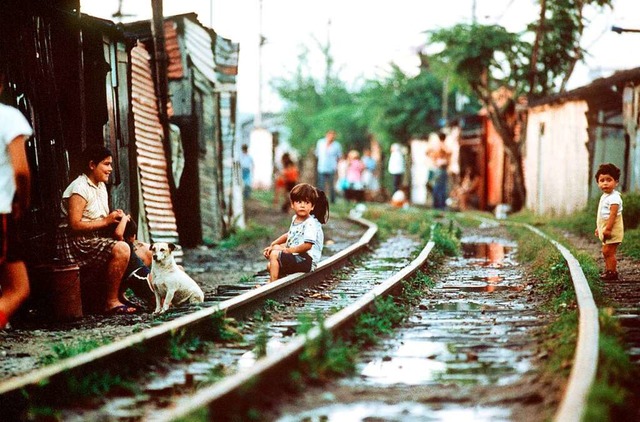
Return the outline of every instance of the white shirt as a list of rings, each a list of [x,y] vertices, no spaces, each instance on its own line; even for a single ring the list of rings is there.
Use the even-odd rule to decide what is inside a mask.
[[[342,149],[340,143],[334,140],[328,146],[326,138],[322,138],[317,141],[315,152],[318,160],[317,167],[317,173],[334,173],[337,168],[338,161],[342,155]]]
[[[73,194],[77,194],[84,198],[87,202],[82,214],[81,221],[94,221],[105,217],[109,214],[108,199],[108,195],[106,186],[102,181],[96,186],[84,173],[75,179],[65,190],[62,196],[63,200],[61,209],[64,216],[68,216],[68,200]]]
[[[311,243],[312,246],[308,253],[312,259],[312,270],[315,269],[321,257],[324,241],[324,237],[323,230],[320,223],[315,216],[311,215],[301,223],[295,223],[296,216],[294,214],[288,233],[286,245],[287,248],[291,248],[306,243]]]
[[[388,165],[388,169],[389,173],[393,175],[398,174],[403,174],[405,169],[404,157],[401,151],[397,150],[393,150],[390,155]]]
[[[610,215],[611,205],[618,205],[618,210],[616,215],[621,215],[623,209],[621,196],[619,192],[614,190],[609,194],[603,193],[600,199],[598,207],[599,213],[598,211],[599,218],[604,219],[608,219]]]
[[[17,136],[31,136],[33,133],[32,129],[23,114],[18,110],[12,107],[0,103],[0,151],[3,151],[0,155],[0,214],[9,214],[12,210],[12,203],[16,190],[14,171],[8,152],[8,146]]]

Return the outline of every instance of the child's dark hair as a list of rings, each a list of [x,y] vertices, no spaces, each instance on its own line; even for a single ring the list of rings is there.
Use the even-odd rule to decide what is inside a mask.
[[[125,227],[124,231],[123,236],[125,240],[131,238],[129,237],[137,236],[137,225],[133,219],[129,219],[126,224]]]
[[[314,205],[314,209],[311,212],[321,224],[325,224],[329,218],[329,205],[325,192],[306,183],[299,183],[290,192],[289,197],[291,202],[300,201],[307,201]]]
[[[616,182],[619,181],[621,173],[620,169],[612,163],[606,163],[600,165],[595,175],[596,183],[598,180],[600,175],[608,175],[612,177]]]

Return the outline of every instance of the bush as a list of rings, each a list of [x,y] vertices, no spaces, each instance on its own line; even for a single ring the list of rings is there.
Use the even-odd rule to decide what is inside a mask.
[[[623,201],[623,215],[625,230],[633,229],[637,229],[640,224],[640,194],[634,193],[628,193],[622,195]]]

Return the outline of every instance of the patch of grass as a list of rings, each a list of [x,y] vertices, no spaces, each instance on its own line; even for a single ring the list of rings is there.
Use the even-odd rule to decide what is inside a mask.
[[[239,342],[243,340],[243,336],[238,327],[238,323],[235,319],[226,317],[223,311],[217,311],[211,316],[212,328],[210,332],[214,341],[229,342]]]
[[[267,326],[262,326],[258,331],[255,341],[255,346],[254,350],[255,352],[256,358],[260,358],[267,355],[267,345],[269,338],[269,334]]]
[[[133,382],[125,380],[119,374],[113,375],[107,372],[93,372],[95,373],[86,374],[81,377],[71,376],[67,379],[68,396],[67,399],[74,397],[98,397],[116,389],[126,391],[135,394],[139,394],[139,387]]]
[[[599,311],[600,334],[599,343],[598,369],[595,382],[590,391],[587,406],[583,420],[613,421],[620,420],[627,420],[629,415],[634,411],[634,398],[631,391],[638,391],[640,384],[638,371],[632,364],[628,355],[624,350],[621,329],[617,320],[612,317],[613,309],[607,308]]]
[[[357,349],[353,346],[348,344],[343,340],[334,338],[331,332],[327,331],[324,327],[324,317],[319,311],[316,315],[317,324],[320,328],[321,334],[312,341],[307,341],[300,360],[304,372],[308,378],[314,381],[325,381],[334,376],[341,376],[353,373],[355,366],[355,357],[357,353]]]
[[[244,244],[248,244],[260,239],[267,239],[271,237],[273,231],[267,227],[250,222],[246,229],[240,229],[230,234],[230,236],[219,242],[217,246],[222,249],[236,249]]]
[[[634,229],[625,231],[624,239],[619,248],[619,252],[635,260],[640,260],[640,229]]]
[[[244,274],[246,275],[242,275],[239,280],[240,283],[247,283],[251,282],[254,278],[254,276],[250,274]]]
[[[52,345],[53,353],[43,356],[39,361],[45,365],[49,365],[64,359],[86,353],[96,348],[110,343],[112,339],[106,338],[102,338],[100,339],[81,339],[68,342],[63,342]]]
[[[455,256],[459,254],[460,248],[461,229],[455,224],[453,220],[450,220],[446,226],[441,223],[436,223],[433,227],[431,236],[435,244],[435,248],[441,253],[447,256]]]
[[[169,356],[173,359],[178,361],[190,358],[193,353],[199,350],[202,346],[202,342],[199,337],[195,337],[187,336],[185,330],[172,331],[168,346]]]
[[[265,312],[277,312],[281,311],[285,309],[285,305],[275,300],[271,299],[266,299],[263,308]]]
[[[380,334],[388,334],[408,315],[410,308],[398,301],[392,296],[376,298],[373,311],[360,315],[353,329],[353,334],[359,347],[365,347],[377,344],[380,339]]]
[[[421,209],[414,207],[410,207],[407,209],[393,209],[392,213],[390,206],[381,204],[368,204],[363,217],[374,222],[378,225],[378,237],[382,239],[386,239],[399,230],[404,230],[413,234],[419,235],[426,240],[430,232],[429,228],[433,221],[433,211]]]

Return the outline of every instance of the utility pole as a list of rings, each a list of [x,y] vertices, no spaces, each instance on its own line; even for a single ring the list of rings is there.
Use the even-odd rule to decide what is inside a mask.
[[[474,26],[477,22],[477,11],[476,13],[477,5],[477,0],[472,0],[472,9],[471,14],[472,24],[474,24]]]
[[[263,46],[265,43],[265,38],[263,35],[263,0],[259,0],[259,13],[258,20],[259,18],[258,27],[259,34],[258,57],[258,94],[257,102],[258,102],[256,114],[254,120],[254,128],[262,128],[262,101],[263,79],[263,62],[262,58],[263,52]]]

